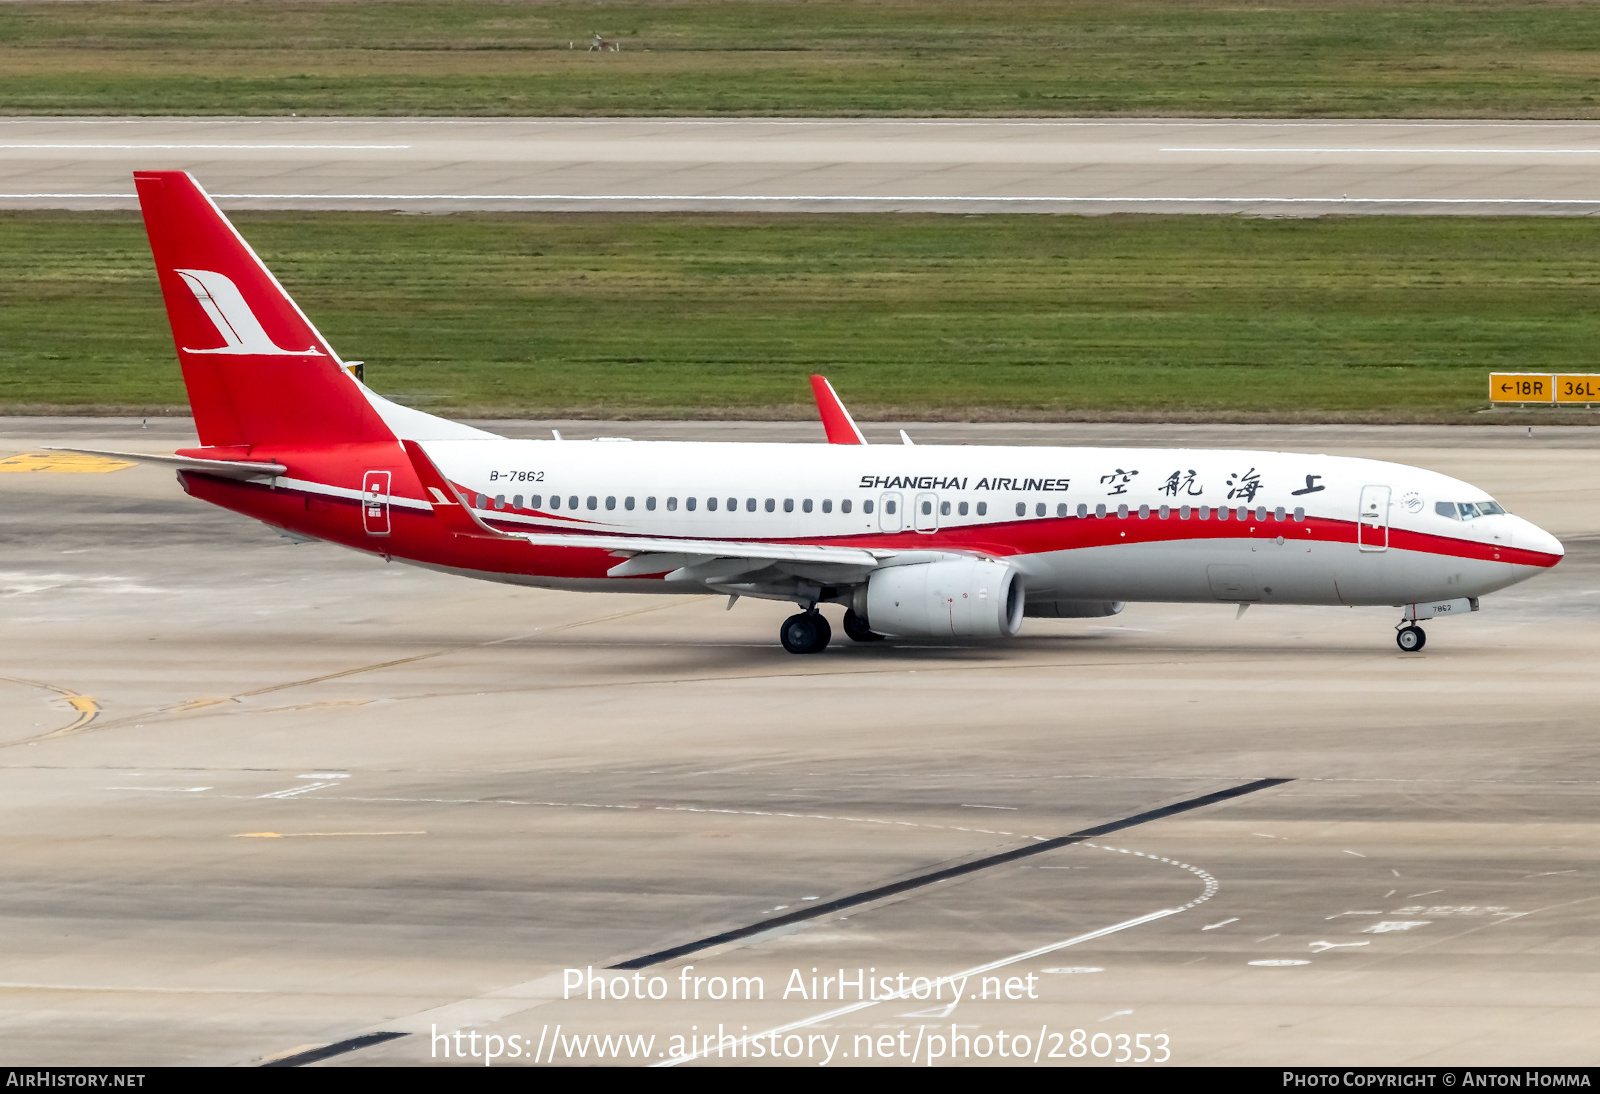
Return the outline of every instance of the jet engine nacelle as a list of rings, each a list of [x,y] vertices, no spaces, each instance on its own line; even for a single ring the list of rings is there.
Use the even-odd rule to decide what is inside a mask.
[[[1027,617],[1052,618],[1097,618],[1117,615],[1125,608],[1124,601],[1039,601],[1029,599],[1024,613]]]
[[[977,559],[963,559],[883,568],[872,573],[855,606],[872,631],[883,635],[905,637],[1010,637],[1019,631],[1024,614],[1025,590],[1016,570],[1006,563]]]

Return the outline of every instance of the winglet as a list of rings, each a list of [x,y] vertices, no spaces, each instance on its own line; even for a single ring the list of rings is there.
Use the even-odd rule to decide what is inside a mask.
[[[456,535],[501,539],[522,539],[498,531],[482,521],[439,470],[417,441],[407,439],[401,442],[432,506],[434,515],[446,530]]]
[[[867,445],[864,437],[827,379],[819,375],[811,375],[810,382],[828,439],[829,444],[856,445]]]

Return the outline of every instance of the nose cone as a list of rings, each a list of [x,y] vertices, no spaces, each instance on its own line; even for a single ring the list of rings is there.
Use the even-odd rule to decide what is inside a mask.
[[[1516,548],[1532,551],[1551,556],[1548,565],[1553,565],[1564,556],[1564,548],[1560,541],[1548,532],[1531,522],[1521,518],[1513,518],[1515,522],[1511,544]]]

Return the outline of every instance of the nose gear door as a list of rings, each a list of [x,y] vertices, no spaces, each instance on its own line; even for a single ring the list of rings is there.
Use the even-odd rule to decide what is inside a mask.
[[[385,536],[390,534],[389,502],[391,473],[385,469],[365,472],[362,493],[362,508],[364,529],[370,535]]]
[[[1390,487],[1382,485],[1366,485],[1361,488],[1358,516],[1357,539],[1359,549],[1364,552],[1380,552],[1388,549],[1389,523]]]

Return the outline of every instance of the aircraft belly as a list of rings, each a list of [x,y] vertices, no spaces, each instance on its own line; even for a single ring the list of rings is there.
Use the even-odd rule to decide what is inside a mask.
[[[1420,600],[1481,595],[1525,578],[1528,567],[1394,549],[1382,552],[1362,552],[1353,544],[1272,540],[1200,540],[1103,546],[1045,553],[1017,559],[1030,598],[1135,601],[1391,605]]]

